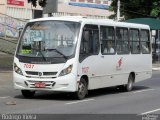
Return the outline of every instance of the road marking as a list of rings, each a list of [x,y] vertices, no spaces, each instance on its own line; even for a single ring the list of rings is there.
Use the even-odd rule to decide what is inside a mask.
[[[2,96],[4,97],[0,97],[0,99],[3,99],[11,97],[9,96]]]
[[[159,109],[152,110],[147,112],[142,113],[139,115],[144,115],[158,111],[160,111],[160,107]]]
[[[66,103],[67,105],[79,103],[84,102],[86,102],[91,101],[96,99],[88,99],[86,100],[81,100],[73,102]]]
[[[132,92],[135,93],[139,93],[149,91],[154,90],[156,89],[145,89],[147,90],[143,90]]]

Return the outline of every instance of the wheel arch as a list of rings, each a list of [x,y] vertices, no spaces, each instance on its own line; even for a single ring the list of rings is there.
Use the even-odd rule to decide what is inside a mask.
[[[135,79],[136,75],[135,77],[135,72],[131,71],[133,72],[130,72],[129,76],[132,75],[133,79],[134,84],[135,83]]]
[[[87,75],[82,75],[80,79],[80,80],[83,79],[86,81],[88,87],[89,83],[89,79]]]

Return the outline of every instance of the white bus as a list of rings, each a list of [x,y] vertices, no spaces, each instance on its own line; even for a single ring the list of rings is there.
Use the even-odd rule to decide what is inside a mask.
[[[33,97],[37,90],[42,90],[51,91],[70,92],[75,94],[78,99],[83,99],[87,95],[89,90],[113,86],[123,86],[127,91],[131,91],[134,83],[150,78],[152,75],[152,60],[150,38],[150,28],[146,25],[117,22],[105,19],[92,19],[80,17],[51,17],[49,18],[43,18],[31,20],[27,23],[20,38],[14,58],[13,76],[15,89],[19,89],[24,97]]]

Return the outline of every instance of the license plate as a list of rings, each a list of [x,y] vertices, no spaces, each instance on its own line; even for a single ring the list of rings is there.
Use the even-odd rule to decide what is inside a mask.
[[[44,82],[37,82],[36,84],[35,82],[35,87],[38,88],[44,88],[46,86]]]

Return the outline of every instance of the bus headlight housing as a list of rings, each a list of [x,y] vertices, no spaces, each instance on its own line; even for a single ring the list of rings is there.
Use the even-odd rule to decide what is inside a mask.
[[[71,73],[73,65],[69,65],[67,68],[63,69],[59,75],[59,76],[63,76],[68,74]]]
[[[14,71],[19,74],[22,75],[23,75],[22,70],[18,67],[16,63],[14,63]]]

